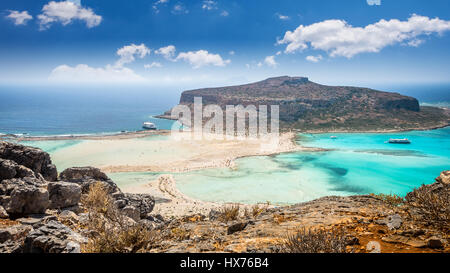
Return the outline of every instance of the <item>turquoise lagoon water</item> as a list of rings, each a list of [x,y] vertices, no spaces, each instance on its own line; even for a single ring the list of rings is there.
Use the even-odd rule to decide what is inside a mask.
[[[203,200],[215,201],[253,203],[269,201],[278,204],[289,204],[306,201],[328,195],[345,195],[376,193],[392,193],[404,195],[415,187],[433,182],[440,172],[450,168],[450,128],[429,131],[418,131],[390,134],[336,134],[300,135],[300,142],[305,146],[333,149],[325,152],[290,153],[274,156],[245,158],[237,160],[237,169],[211,169],[175,175],[178,188],[187,195]],[[384,143],[391,137],[407,137],[412,141],[412,145],[397,145]],[[338,139],[330,139],[331,135],[336,135]]]
[[[188,196],[205,201],[253,203],[269,202],[281,205],[307,201],[329,195],[338,195],[342,196],[373,193],[392,193],[404,195],[415,187],[432,182],[444,170],[450,169],[450,127],[429,131],[416,131],[390,134],[324,134],[312,135],[300,134],[298,141],[302,146],[330,149],[322,152],[308,152],[288,153],[272,156],[263,156],[237,159],[235,169],[224,168],[208,169],[183,173],[173,173],[178,188]],[[119,186],[123,187],[144,184],[157,179],[162,173],[117,173],[109,175]],[[82,142],[78,140],[69,140],[65,141],[47,141],[27,142],[26,145],[37,146],[51,154]],[[407,136],[413,143],[409,145],[398,145],[384,143],[390,138],[402,138]],[[58,168],[62,167],[66,162],[56,162]],[[148,137],[148,141],[160,139],[159,137]],[[338,139],[331,139],[332,135]]]
[[[442,129],[430,131],[418,131],[389,134],[341,134],[299,135],[299,142],[304,146],[331,149],[323,152],[289,153],[272,156],[242,158],[237,160],[236,169],[221,168],[196,171],[174,175],[178,188],[188,196],[205,201],[253,203],[268,202],[281,205],[302,202],[329,195],[347,196],[357,194],[380,193],[392,193],[404,195],[415,187],[433,182],[440,172],[450,168],[450,127]],[[120,186],[136,185],[154,180],[162,173],[125,173],[110,175]],[[413,142],[409,145],[397,145],[384,143],[390,138],[407,137]],[[330,139],[332,135],[337,135],[338,139]]]

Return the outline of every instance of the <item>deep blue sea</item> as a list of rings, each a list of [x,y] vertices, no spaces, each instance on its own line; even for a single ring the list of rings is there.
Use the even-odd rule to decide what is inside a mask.
[[[173,89],[141,88],[133,88],[119,87],[106,89],[93,87],[75,88],[22,87],[0,86],[0,133],[7,134],[26,134],[36,136],[50,135],[95,134],[105,134],[140,130],[143,122],[148,121],[154,122],[160,129],[170,129],[173,121],[151,118],[151,116],[160,114],[178,103],[181,90]]]
[[[160,114],[178,103],[183,88],[129,87],[52,87],[10,86],[2,85],[0,89],[0,133],[39,135],[90,134],[103,133],[116,133],[124,130],[129,131],[139,130],[144,121],[153,121],[160,129],[170,129],[172,121],[151,119],[152,115]],[[411,85],[371,86],[383,90],[397,92],[418,98],[421,103],[429,104],[450,105],[450,84],[436,84],[432,85]]]

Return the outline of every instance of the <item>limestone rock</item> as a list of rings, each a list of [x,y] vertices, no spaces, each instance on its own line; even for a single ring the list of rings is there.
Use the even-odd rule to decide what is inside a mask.
[[[366,246],[366,251],[370,253],[381,253],[381,246],[379,242],[375,241],[370,241]]]
[[[419,239],[411,238],[405,236],[397,235],[390,235],[382,238],[382,241],[390,243],[396,243],[405,244],[413,247],[420,248],[426,247],[427,243]]]
[[[36,174],[41,174],[44,179],[48,181],[56,181],[57,177],[57,171],[55,165],[53,165],[51,160],[49,154],[45,152],[40,149],[21,145],[2,141],[0,143],[0,158],[9,160],[13,161],[19,165],[25,166],[30,169]]]
[[[9,240],[13,240],[12,241],[20,239],[21,237],[25,237],[31,230],[32,228],[28,226],[24,225],[15,225],[17,226],[12,226],[0,229],[0,243],[3,243]]]
[[[147,218],[152,211],[155,205],[155,201],[153,197],[147,194],[135,194],[125,193],[119,198],[121,199],[117,199],[118,204],[120,204],[119,209],[122,209],[128,206],[131,206],[137,209],[137,212],[139,216],[139,219],[143,219]],[[134,219],[133,217],[130,218]]]
[[[141,218],[139,209],[133,206],[125,206],[121,211],[127,216],[135,221],[139,221]]]
[[[86,242],[86,238],[83,237],[79,234],[73,231],[59,222],[55,221],[50,221],[45,225],[41,227],[30,232],[26,238],[24,244],[24,253],[80,253],[80,243]]]
[[[10,179],[15,177],[17,173],[16,170],[16,166],[18,165],[14,162],[9,160],[0,159],[0,181],[6,179]]]
[[[445,241],[439,237],[433,236],[427,240],[427,245],[429,248],[438,249],[443,248],[445,244]]]
[[[444,173],[443,171],[437,179],[436,177],[436,181],[443,184],[448,185],[450,184],[450,171],[444,171]]]
[[[49,198],[51,203],[50,206],[51,209],[56,209],[65,208],[77,205],[80,201],[82,190],[81,186],[77,184],[73,183],[63,182],[52,182],[48,184]]]
[[[402,223],[402,219],[400,215],[396,214],[392,215],[391,215],[386,218],[386,224],[390,230],[398,229],[401,225]]]
[[[45,187],[45,182],[36,178],[24,177],[26,178],[18,179],[3,180],[0,186],[0,195],[4,195],[8,197],[0,199],[1,204],[10,215],[22,215],[44,213],[50,204],[48,191]]]
[[[107,188],[109,193],[121,192],[117,185],[104,173],[100,169],[92,167],[72,167],[74,168],[69,168],[63,171],[59,176],[60,180],[79,184],[82,188],[82,192],[86,194],[89,190],[90,185],[99,182],[103,183]]]
[[[18,253],[22,252],[23,243],[26,236],[32,229],[31,227],[23,225],[17,225],[4,228],[0,228],[0,253]]]
[[[230,235],[237,232],[244,230],[248,223],[246,222],[236,222],[238,223],[231,224],[227,229],[227,234]]]

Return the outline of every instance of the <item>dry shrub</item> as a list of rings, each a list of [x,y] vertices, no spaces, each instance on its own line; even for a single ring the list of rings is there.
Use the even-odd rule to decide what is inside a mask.
[[[275,215],[274,213],[273,218],[274,223],[278,224],[282,224],[281,223],[289,221],[290,219],[284,215],[276,214]]]
[[[184,240],[188,240],[190,238],[190,234],[189,231],[183,228],[178,227],[174,227],[176,228],[171,229],[171,234],[174,239],[183,241]]]
[[[229,206],[224,206],[221,210],[220,208],[218,219],[223,222],[227,222],[235,220],[239,217],[240,208],[241,207],[237,204]]]
[[[396,207],[400,206],[405,204],[405,198],[395,194],[372,194],[370,195],[382,201],[391,206]]]
[[[88,211],[89,220],[86,228],[90,231],[89,242],[83,246],[83,252],[96,253],[131,253],[142,252],[149,248],[154,240],[154,233],[143,225],[130,222],[130,219],[121,213],[114,204],[114,201],[109,194],[105,186],[101,183],[96,183],[91,185],[88,194],[84,195],[81,201],[83,205]]]
[[[267,210],[267,206],[261,206],[258,204],[256,204],[252,206],[251,209],[245,208],[244,212],[244,216],[248,218],[252,218],[251,217],[255,218],[265,211]]]
[[[432,186],[423,185],[422,187],[415,189],[407,195],[406,200],[410,209],[409,211],[412,218],[417,221],[420,221],[439,230],[446,232],[450,231],[450,185],[444,185],[436,191]]]
[[[293,235],[289,235],[279,247],[279,252],[286,253],[344,253],[348,252],[346,248],[346,239],[345,230],[337,228],[331,230],[319,229],[308,229],[304,228],[299,230]]]

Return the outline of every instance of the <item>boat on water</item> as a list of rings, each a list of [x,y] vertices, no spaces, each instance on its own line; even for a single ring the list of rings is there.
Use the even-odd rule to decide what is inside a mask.
[[[393,144],[411,144],[411,141],[410,140],[406,138],[400,139],[391,139],[393,138],[389,139],[388,143]]]
[[[155,124],[151,122],[144,122],[142,128],[146,129],[147,130],[157,130],[157,128]]]
[[[337,139],[339,137],[335,136],[332,136],[329,138],[333,139]]]

